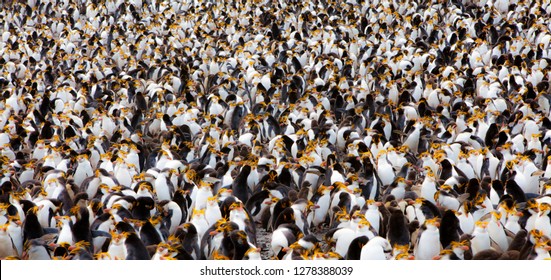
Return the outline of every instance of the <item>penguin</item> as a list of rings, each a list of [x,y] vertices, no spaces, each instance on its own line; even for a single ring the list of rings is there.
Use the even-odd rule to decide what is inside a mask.
[[[539,208],[539,212],[534,222],[534,229],[536,229],[540,231],[544,236],[551,237],[551,204],[545,203],[540,203]]]
[[[126,237],[124,243],[127,254],[125,260],[149,260],[150,256],[148,252],[146,247],[139,237],[136,232],[125,232]]]
[[[81,247],[86,249],[87,251],[92,252],[93,250],[93,240],[92,233],[90,227],[89,217],[90,213],[86,207],[77,205],[72,208],[71,211],[75,216],[75,220],[76,220],[73,224],[71,229],[73,233],[73,238],[75,242],[80,244],[81,246],[77,247],[80,249]],[[88,246],[81,245],[86,243]]]
[[[434,218],[430,219],[427,219],[421,228],[414,243],[414,253],[415,259],[420,260],[430,260],[434,257],[438,255],[442,248],[440,241],[440,235],[438,218]]]
[[[354,229],[348,228],[343,228],[337,231],[333,234],[333,238],[336,242],[334,251],[342,257],[345,258],[347,257],[346,253],[348,252],[351,242],[355,239],[361,236],[366,236],[369,240],[376,236],[376,234],[371,226],[367,220],[362,219],[355,225]]]
[[[9,225],[5,224],[4,225],[0,225],[0,258],[4,259],[8,257],[14,256],[17,257],[18,255],[17,248],[12,239],[9,235],[8,230],[8,226]]]
[[[398,201],[404,199],[406,191],[407,184],[405,178],[398,175],[395,179],[388,187],[385,191],[383,195],[384,197],[391,195]]]
[[[390,243],[392,247],[399,245],[405,245],[410,246],[411,242],[410,238],[410,234],[407,223],[406,218],[403,213],[400,209],[392,209],[391,212],[390,219],[389,217],[386,233],[386,238]]]
[[[205,217],[209,226],[214,224],[219,220],[223,217],[222,216],[220,208],[218,204],[217,199],[215,196],[210,196],[212,197],[207,198],[207,203],[205,211]]]
[[[106,251],[107,254],[110,260],[122,260],[126,259],[127,254],[127,249],[125,245],[126,238],[126,234],[124,233],[118,233],[114,231],[111,231],[110,234],[111,235],[110,242]]]
[[[379,235],[384,235],[384,232],[383,217],[379,210],[379,207],[383,204],[379,202],[375,202],[374,200],[368,200],[366,203],[367,208],[364,213],[364,215],[367,220],[375,230],[378,236]]]
[[[251,213],[251,215],[255,221],[261,223],[261,220],[266,211],[268,211],[272,202],[271,194],[269,190],[262,190],[253,194],[245,204],[246,209]]]
[[[475,224],[475,228],[472,234],[471,245],[472,252],[473,256],[480,252],[491,248],[491,241],[490,236],[487,230],[487,228],[488,222],[482,221],[477,221]]]
[[[279,224],[285,223],[287,222],[282,222],[281,220],[285,220],[288,222],[292,221],[294,222],[295,221],[291,219],[287,219],[286,216],[282,216],[282,212],[286,209],[291,206],[291,202],[289,198],[288,197],[284,197],[284,198],[278,200],[275,198],[273,198],[277,200],[274,204],[273,210],[271,210],[272,214],[270,218],[269,224],[269,228],[266,230],[272,231],[276,229]]]
[[[245,253],[245,254],[242,259],[245,260],[251,260],[255,261],[262,260],[260,252],[261,252],[261,248],[257,248],[251,247]]]
[[[170,235],[174,234],[178,226],[181,224],[183,217],[182,209],[180,207],[176,202],[167,200],[163,200],[158,202],[158,206],[163,208],[162,212],[163,220],[164,225],[168,228],[168,234]]]
[[[490,236],[491,241],[495,244],[497,250],[501,252],[506,251],[509,246],[509,242],[504,228],[501,222],[501,218],[502,214],[494,210],[491,214],[490,220],[488,221],[487,230]]]
[[[546,241],[538,241],[534,246],[534,250],[536,254],[537,255],[532,258],[534,260],[549,260],[551,257],[550,250],[551,252],[551,246],[549,241],[545,242]]]
[[[22,255],[22,259],[33,260],[51,260],[50,243],[54,241],[48,239],[56,235],[51,235],[49,236],[43,236],[42,238],[38,238],[30,239],[24,246],[24,252]]]
[[[199,240],[201,240],[207,231],[209,227],[208,221],[206,220],[205,213],[205,209],[200,209],[202,210],[193,210],[193,211],[190,222],[194,226],[197,231],[198,236]]]
[[[155,261],[161,260],[174,259],[178,252],[171,246],[169,244],[162,242],[156,246],[156,250],[152,257],[151,256],[151,260],[157,260]]]
[[[201,253],[201,259],[213,259],[218,254],[224,240],[224,238],[228,237],[231,231],[238,230],[239,226],[233,222],[229,222],[224,219],[221,219],[214,225],[209,228],[209,234],[204,236],[200,241]]]
[[[442,207],[446,209],[457,211],[464,200],[466,200],[466,195],[459,197],[455,195],[453,190],[450,186],[446,185],[442,185],[440,189],[434,195],[434,200],[436,201],[436,205]]]
[[[245,254],[251,247],[255,247],[247,241],[248,237],[244,231],[240,230],[233,230],[227,238],[228,240],[227,242],[223,242],[223,245],[220,251],[224,255],[233,260],[241,260],[244,258]]]
[[[68,248],[69,252],[70,257],[71,255],[71,260],[93,260],[93,257],[91,253],[90,247],[90,243],[85,241],[80,241],[75,243],[75,245],[71,246]]]
[[[294,223],[288,223],[279,225],[277,229],[272,233],[270,244],[272,252],[274,258],[278,259],[282,259],[282,258],[285,253],[282,249],[288,247],[292,244],[296,242],[302,234],[302,232],[298,226]]]
[[[462,240],[464,241],[453,241],[445,248],[447,249],[442,250],[439,255],[432,259],[439,260],[464,260],[465,258],[465,252],[471,249],[468,245],[468,241],[466,240]]]
[[[360,260],[387,260],[391,259],[392,255],[392,248],[388,240],[379,236],[376,236],[369,240],[366,245],[362,247],[361,252]]]
[[[74,172],[73,177],[73,182],[74,182],[76,186],[81,187],[83,182],[88,178],[94,175],[94,174],[91,163],[90,162],[87,154],[83,153],[83,154],[78,155],[76,159],[77,161],[77,165]]]
[[[439,209],[431,202],[423,198],[419,197],[413,202],[409,202],[413,205],[406,207],[406,212],[409,223],[417,219],[421,225],[428,219],[437,218],[441,218],[441,213]]]
[[[327,221],[331,197],[331,191],[333,190],[333,186],[326,186],[322,185],[317,189],[317,194],[313,196],[311,202],[318,206],[313,210],[313,218],[312,223],[314,227],[321,227],[323,223]]]
[[[197,260],[201,258],[200,244],[201,240],[199,238],[197,231],[195,227],[192,223],[185,223],[178,226],[175,232],[172,236],[178,239],[180,244],[183,248],[183,249],[191,259]],[[170,235],[169,238],[170,241]]]
[[[16,256],[20,258],[22,257],[24,244],[23,241],[23,234],[22,223],[19,218],[18,216],[9,216],[8,219],[7,230],[8,234],[16,248],[17,252]]]
[[[74,235],[72,229],[73,223],[70,217],[68,216],[57,216],[55,217],[58,222],[59,234],[56,244],[61,244],[66,243],[70,245],[74,245],[75,244]]]
[[[464,234],[471,234],[474,230],[475,225],[475,221],[473,215],[471,214],[472,204],[470,201],[465,201],[457,212],[455,212],[456,215],[459,221],[459,225],[461,230]]]
[[[228,220],[238,225],[239,229],[245,232],[248,241],[256,247],[256,227],[254,222],[250,215],[246,210],[242,202],[234,202],[230,207],[230,211]]]
[[[251,172],[251,166],[247,164],[246,164],[241,167],[241,168],[240,172],[234,180],[231,187],[233,194],[234,195],[241,201],[242,201],[246,202],[248,199],[252,194],[250,189],[248,188],[247,183],[247,179],[249,175]]]
[[[445,210],[444,214],[440,223],[440,242],[443,248],[447,248],[453,242],[459,242],[462,232],[460,227],[459,220],[453,210]]]
[[[149,219],[142,224],[139,230],[139,237],[143,243],[146,247],[152,245],[157,245],[162,242],[165,242],[168,236],[168,232],[166,228],[162,222],[162,216],[156,216]]]
[[[132,208],[132,217],[135,219],[143,221],[147,220],[151,217],[151,213],[155,208],[156,203],[154,199],[150,197],[144,196],[142,197],[137,197],[135,203]]]
[[[159,201],[166,200],[172,200],[175,188],[173,184],[169,179],[169,178],[173,171],[169,168],[165,168],[160,172],[157,175],[153,184],[154,189],[156,196]]]
[[[301,230],[307,236],[310,232],[309,228],[310,224],[308,221],[307,217],[313,206],[312,202],[308,201],[304,199],[298,199],[291,205],[289,213],[292,211],[292,215],[294,222]],[[286,213],[285,209],[282,214]]]

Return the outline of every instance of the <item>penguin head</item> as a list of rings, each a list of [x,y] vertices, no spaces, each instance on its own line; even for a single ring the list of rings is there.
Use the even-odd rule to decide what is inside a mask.
[[[147,220],[155,227],[161,224],[162,220],[162,216],[160,215],[156,215],[151,217]]]
[[[367,219],[363,220],[363,219],[358,222],[358,228],[365,228],[369,229],[371,226],[371,225]]]
[[[543,239],[544,237],[543,232],[538,229],[533,229],[530,231],[530,235],[529,238],[531,243],[535,244],[539,241]]]
[[[239,201],[235,201],[237,202],[232,203],[229,208],[230,211],[235,210],[239,211],[243,211],[244,210],[244,206],[243,202]]]
[[[72,221],[70,217],[68,216],[56,216],[54,217],[57,222],[57,226],[60,227],[66,224],[68,224]]]
[[[362,221],[367,221],[364,214],[362,214],[360,210],[356,210],[351,216],[350,219],[355,222],[358,223]]]
[[[339,222],[339,223],[348,222],[350,220],[350,216],[349,215],[346,211],[346,209],[340,209],[335,215],[335,220]]]
[[[498,211],[493,211],[491,212],[492,218],[495,221],[500,221],[501,217],[502,217],[502,213]]]
[[[461,241],[452,241],[450,244],[453,251],[457,254],[457,251],[467,251],[470,249],[469,245],[469,240],[465,240]]]
[[[428,227],[432,227],[439,228],[440,224],[440,220],[437,216],[436,218],[428,219],[425,221],[425,225]]]
[[[541,203],[539,206],[539,216],[543,216],[549,214],[549,213],[551,210],[551,205],[547,203]]]
[[[213,206],[218,206],[218,200],[216,196],[211,196],[207,198],[207,205],[212,207]]]
[[[205,213],[205,209],[194,209],[192,215],[192,219],[195,218],[204,218]]]
[[[487,225],[488,227],[488,222],[486,221],[476,221],[475,223],[475,227],[481,229],[482,231],[486,231]]]
[[[322,185],[318,188],[317,192],[321,195],[324,195],[329,193],[335,188],[332,186],[328,186]]]

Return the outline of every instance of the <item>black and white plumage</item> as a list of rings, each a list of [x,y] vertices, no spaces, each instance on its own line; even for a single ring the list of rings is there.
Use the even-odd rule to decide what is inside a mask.
[[[360,245],[374,246],[372,257],[382,257],[387,244],[413,245],[414,257],[404,252],[392,259],[460,256],[466,244],[457,245],[463,236],[474,235],[475,249],[484,252],[486,244],[479,244],[488,215],[500,213],[501,217],[490,221],[488,231],[502,251],[513,243],[514,235],[526,231],[531,245],[518,257],[532,259],[543,258],[551,230],[549,189],[550,105],[549,68],[551,33],[546,29],[551,7],[546,1],[421,1],[304,1],[300,3],[281,1],[125,1],[106,0],[100,4],[77,1],[9,1],[1,4],[0,67],[0,222],[7,225],[3,258],[129,259],[242,259],[284,257],[279,247],[289,248],[288,259],[324,259],[361,257]],[[415,248],[416,227],[438,217],[441,254],[427,247]],[[286,232],[272,250],[259,250],[272,235]],[[345,228],[352,240],[332,243],[332,235]],[[313,235],[325,245],[309,247],[299,241]],[[499,257],[510,258],[517,250],[507,250]],[[210,248],[205,252],[197,252],[203,240]],[[376,242],[365,235],[374,226]],[[505,228],[504,234],[495,235],[496,227]],[[18,250],[9,250],[8,236]],[[357,230],[366,232],[353,242]]]

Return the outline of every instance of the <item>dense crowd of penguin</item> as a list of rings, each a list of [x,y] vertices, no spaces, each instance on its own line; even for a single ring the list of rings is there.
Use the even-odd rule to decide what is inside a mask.
[[[0,168],[0,259],[166,259],[310,259],[549,259],[551,247],[551,70],[551,2],[547,0],[321,0],[299,1],[267,0],[210,1],[110,0],[31,0],[2,2],[0,12]],[[267,245],[257,240],[260,229],[270,235]]]

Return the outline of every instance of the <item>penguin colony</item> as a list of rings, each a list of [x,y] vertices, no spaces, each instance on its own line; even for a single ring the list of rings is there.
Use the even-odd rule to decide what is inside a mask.
[[[1,152],[0,259],[313,259],[549,259],[551,247],[551,87],[551,2],[546,0],[468,0],[278,1],[274,0],[208,1],[111,0],[99,1],[33,0],[2,2],[0,50],[0,148]],[[268,233],[269,242],[258,242],[261,231]]]

